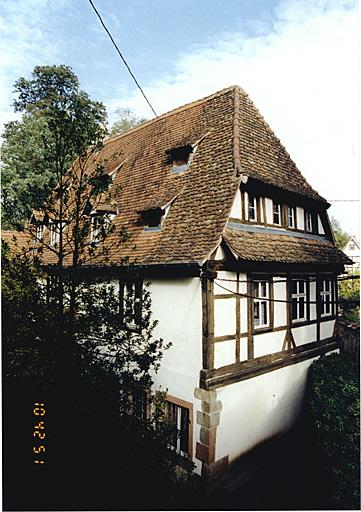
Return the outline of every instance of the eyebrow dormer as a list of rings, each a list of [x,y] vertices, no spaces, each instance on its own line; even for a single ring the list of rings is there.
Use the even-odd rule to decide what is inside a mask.
[[[167,162],[172,164],[172,173],[180,174],[188,170],[191,160],[191,156],[193,153],[194,147],[189,144],[187,145],[181,146],[171,149],[167,151]]]

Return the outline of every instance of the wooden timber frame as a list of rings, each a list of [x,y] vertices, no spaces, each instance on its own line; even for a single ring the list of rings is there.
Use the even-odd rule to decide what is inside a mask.
[[[209,262],[203,267],[202,278],[202,311],[203,315],[202,324],[203,368],[200,373],[200,388],[210,390],[247,379],[312,358],[339,348],[339,340],[333,337],[321,340],[321,323],[337,319],[337,308],[334,302],[337,298],[335,277],[339,269],[327,270],[323,272],[319,267],[312,269],[297,269],[299,272],[291,272],[283,266],[283,272],[277,271],[270,272],[260,271],[254,272],[246,271],[238,265],[231,268],[224,262]],[[254,329],[254,312],[252,284],[253,280],[267,280],[269,284],[269,295],[272,300],[274,296],[272,274],[285,278],[288,304],[286,309],[287,313],[287,324],[275,327],[273,322],[274,312],[273,301],[269,306],[270,327]],[[310,319],[310,305],[307,304],[307,320],[300,322],[291,322],[291,279],[304,279],[307,290],[307,300],[310,300],[310,277],[314,277],[316,281],[316,319]],[[216,299],[235,299],[236,317],[236,333],[222,336],[215,336],[214,323],[214,305]],[[261,333],[285,331],[285,340],[281,351],[254,358],[254,336]],[[216,343],[228,340],[236,340],[235,357],[235,363],[218,368],[214,368],[214,347]],[[223,270],[236,272],[236,293],[214,294],[214,281],[217,277],[217,272]],[[331,280],[333,305],[332,314],[321,318],[320,285],[322,278]],[[240,283],[239,278],[240,272],[247,275],[247,332],[241,332],[240,315]],[[292,333],[293,328],[316,324],[316,339],[304,345],[296,346]],[[242,339],[247,339],[247,360],[240,361],[240,343]]]

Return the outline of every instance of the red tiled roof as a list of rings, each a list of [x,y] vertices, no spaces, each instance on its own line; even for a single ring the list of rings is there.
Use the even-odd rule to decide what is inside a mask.
[[[112,186],[116,190],[117,214],[113,221],[115,228],[106,240],[109,250],[110,261],[117,264],[127,257],[133,262],[143,264],[190,262],[204,262],[220,242],[239,183],[237,170],[251,177],[320,202],[325,208],[325,200],[319,196],[305,180],[285,150],[242,89],[233,86],[203,99],[178,108],[127,132],[107,139],[97,158],[104,162],[106,172],[110,173],[120,166]],[[193,155],[189,169],[182,174],[172,173],[172,164],[169,160],[169,150],[186,145],[195,145],[200,140],[199,144]],[[141,225],[140,218],[142,211],[163,206],[174,198],[160,231],[148,231]],[[131,241],[119,244],[120,234],[124,227],[131,236]],[[56,263],[55,255],[45,250],[44,256],[47,263]]]

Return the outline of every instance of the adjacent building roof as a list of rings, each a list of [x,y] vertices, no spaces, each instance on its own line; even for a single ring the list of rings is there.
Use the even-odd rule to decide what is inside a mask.
[[[244,174],[255,179],[298,195],[300,202],[309,198],[319,203],[320,208],[327,208],[327,203],[306,181],[286,151],[244,91],[236,85],[200,100],[176,109],[127,132],[107,139],[98,156],[105,166],[106,172],[111,173],[117,169],[112,186],[116,188],[117,214],[113,221],[115,228],[107,239],[110,261],[116,264],[122,262],[124,257],[129,257],[131,262],[145,264],[205,262],[221,241],[223,233],[227,241],[244,254],[274,261],[296,261],[306,254],[309,262],[321,251],[334,261],[340,262],[338,252],[330,242],[288,241],[292,250],[292,254],[282,256],[285,246],[282,238],[282,253],[277,249],[278,237],[258,237],[243,233],[232,234],[225,230],[235,194],[240,184],[240,175]],[[159,230],[146,230],[141,222],[141,213],[151,209],[162,208],[170,202],[171,206]],[[189,168],[181,173],[172,172],[171,150],[187,146],[193,149]],[[119,245],[120,234],[124,227],[131,236],[129,243]],[[55,256],[45,252],[48,263],[56,262]]]

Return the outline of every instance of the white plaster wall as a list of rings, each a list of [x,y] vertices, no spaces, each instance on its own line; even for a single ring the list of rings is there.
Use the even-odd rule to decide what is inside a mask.
[[[311,325],[306,325],[298,327],[293,327],[292,332],[296,346],[300,346],[311,342],[315,342],[317,339],[317,328],[315,323]]]
[[[214,302],[214,336],[220,336],[234,334],[236,333],[236,298],[231,298],[229,299],[216,299]]]
[[[278,327],[283,326],[287,324],[287,303],[283,302],[274,302],[274,327]],[[287,300],[287,284],[285,281],[285,277],[276,276],[273,278],[274,284],[273,282],[274,300]]]
[[[217,260],[222,260],[226,258],[225,252],[221,246],[220,245],[217,249],[214,259]]]
[[[321,219],[319,215],[317,215],[318,223],[318,230],[319,234],[325,234],[325,233]]]
[[[236,194],[234,200],[231,210],[230,217],[238,219],[241,219],[242,215],[241,204],[241,194],[239,189],[238,189]]]
[[[304,210],[302,207],[298,207],[296,208],[297,220],[297,228],[301,230],[303,230],[305,229],[304,220]]]
[[[173,343],[171,348],[164,352],[160,368],[157,374],[153,375],[155,385],[155,389],[168,390],[169,394],[186,401],[193,403],[193,457],[197,467],[196,471],[200,473],[201,463],[195,459],[195,451],[200,429],[196,422],[196,412],[199,406],[199,401],[194,398],[194,390],[199,384],[199,373],[202,366],[202,316],[201,293],[201,282],[199,278],[186,278],[170,280],[162,279],[152,280],[150,286],[152,305],[153,318],[159,321],[154,333],[154,337],[161,337],[165,340]]]
[[[247,298],[242,298],[240,301],[240,318],[241,316],[240,326],[241,334],[247,332],[248,328],[248,322],[247,315],[248,313]],[[241,292],[244,293],[246,292]]]
[[[281,351],[283,344],[286,331],[280,331],[276,332],[272,332],[254,335],[254,356],[257,357]]]
[[[247,337],[244,337],[240,339],[240,361],[244,361],[248,359],[248,341]]]
[[[215,368],[219,368],[236,362],[235,356],[236,348],[236,340],[226,340],[228,341],[219,342],[215,343],[214,352],[214,364]]]
[[[310,290],[310,320],[316,320],[317,318],[317,307],[315,301],[316,303],[316,281],[311,280],[309,284]]]
[[[326,339],[332,337],[334,329],[335,321],[336,320],[329,320],[331,321],[327,321],[321,322],[320,327],[320,338],[321,340]]]
[[[228,455],[230,462],[262,441],[290,428],[297,417],[303,400],[308,367],[316,358],[308,360],[267,373],[254,378],[236,383],[217,390],[217,399],[222,402],[222,409],[220,417],[220,424],[217,429],[216,450],[216,460]]]
[[[265,198],[266,211],[267,221],[269,224],[273,224],[273,201],[269,198]]]
[[[237,289],[237,284],[236,282],[237,278],[237,274],[233,272],[225,271],[218,271],[216,281],[214,287],[214,294],[217,295],[231,293],[236,293]],[[218,282],[223,287],[228,290],[221,289],[216,283]]]

